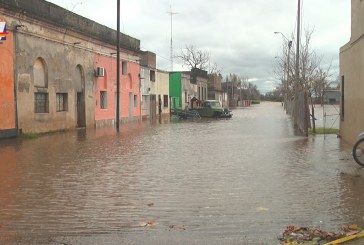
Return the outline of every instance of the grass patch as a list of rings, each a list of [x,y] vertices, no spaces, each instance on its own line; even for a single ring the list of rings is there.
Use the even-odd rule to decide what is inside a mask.
[[[311,127],[308,132],[310,133],[308,134],[337,134],[339,133],[339,129],[331,128],[316,128],[316,133],[313,133],[313,131]]]
[[[36,139],[46,134],[44,133],[24,133],[26,134],[22,134],[18,135],[20,136],[20,138],[29,140],[32,139]]]

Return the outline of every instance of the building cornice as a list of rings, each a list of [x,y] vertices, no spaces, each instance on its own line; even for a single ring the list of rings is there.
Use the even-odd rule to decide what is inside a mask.
[[[73,31],[83,35],[111,45],[117,46],[117,31],[74,13],[49,2],[42,0],[0,0],[0,7],[4,8],[4,9],[15,13],[14,18],[22,16],[27,16],[46,23]],[[120,47],[124,49],[140,53],[140,40],[134,38],[120,32]]]

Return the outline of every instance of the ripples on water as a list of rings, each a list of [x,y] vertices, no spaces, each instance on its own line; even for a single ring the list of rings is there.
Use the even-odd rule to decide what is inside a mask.
[[[137,237],[147,232],[162,234],[174,227],[180,227],[184,235],[205,236],[207,240],[225,236],[238,239],[242,237],[274,239],[289,224],[316,227],[332,230],[344,225],[355,223],[363,224],[363,184],[360,170],[348,156],[348,152],[334,136],[302,138],[294,135],[290,120],[279,104],[267,103],[249,108],[236,110],[231,120],[175,121],[151,124],[147,123],[123,125],[118,135],[113,128],[74,131],[50,135],[33,140],[6,140],[0,142],[0,234],[17,237],[28,233],[37,234],[66,234],[127,233],[132,237]],[[140,226],[147,221],[157,222],[153,229]]]

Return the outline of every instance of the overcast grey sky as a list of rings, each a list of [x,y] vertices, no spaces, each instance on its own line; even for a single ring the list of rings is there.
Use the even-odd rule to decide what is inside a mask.
[[[272,90],[279,82],[274,76],[273,69],[275,59],[280,53],[284,40],[281,35],[274,35],[275,30],[281,32],[288,38],[296,31],[297,0],[135,0],[121,0],[121,32],[141,40],[141,50],[148,50],[157,54],[157,65],[159,69],[170,70],[170,49],[171,29],[170,6],[175,14],[172,21],[174,54],[179,54],[186,45],[194,45],[196,48],[210,52],[212,63],[216,62],[221,69],[224,76],[230,73],[235,73],[242,77],[248,77],[250,82],[256,84],[262,93]],[[302,0],[302,28],[313,29],[312,46],[318,54],[324,56],[323,64],[332,64],[332,69],[336,77],[339,73],[339,48],[350,40],[350,28],[351,0]],[[49,0],[51,2],[104,25],[116,29],[116,0]],[[178,60],[174,58],[174,70],[184,70],[188,69]]]

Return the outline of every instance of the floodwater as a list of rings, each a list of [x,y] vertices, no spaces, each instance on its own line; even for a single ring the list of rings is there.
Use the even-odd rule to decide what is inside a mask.
[[[351,159],[350,147],[341,142],[335,135],[304,138],[295,135],[290,118],[285,113],[279,103],[263,103],[247,108],[234,110],[232,119],[190,121],[162,120],[152,124],[148,122],[123,125],[117,134],[114,128],[79,130],[53,134],[34,139],[14,139],[0,141],[0,244],[231,244],[278,244],[277,236],[289,225],[307,226],[335,232],[343,225],[357,224],[364,228],[364,170]]]

